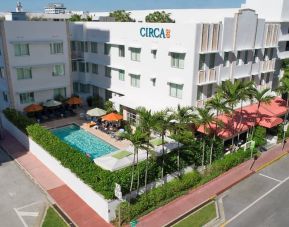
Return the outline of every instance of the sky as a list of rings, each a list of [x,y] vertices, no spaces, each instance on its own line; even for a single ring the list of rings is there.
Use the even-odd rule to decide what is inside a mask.
[[[66,8],[70,10],[74,10],[89,11],[109,11],[119,9],[129,10],[138,9],[149,9],[190,8],[223,8],[240,7],[241,4],[245,2],[245,0],[21,0],[25,12],[26,11],[29,12],[42,12],[47,3],[53,2],[60,3],[64,3]],[[17,0],[0,0],[0,11],[15,11],[15,8]]]

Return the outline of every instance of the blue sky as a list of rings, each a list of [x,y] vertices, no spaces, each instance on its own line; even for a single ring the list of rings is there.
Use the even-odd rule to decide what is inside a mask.
[[[213,8],[236,7],[240,7],[241,4],[245,2],[245,0],[23,0],[21,1],[25,11],[43,11],[45,5],[50,2],[59,2],[64,3],[67,9],[73,10],[96,11],[109,11],[117,9],[123,9],[127,10],[138,9],[148,9],[171,8]],[[0,0],[0,11],[15,11],[16,1],[18,0]]]

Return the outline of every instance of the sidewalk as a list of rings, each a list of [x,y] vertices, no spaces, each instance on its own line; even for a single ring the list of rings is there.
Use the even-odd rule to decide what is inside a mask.
[[[105,221],[76,194],[62,181],[53,173],[40,161],[32,154],[28,151],[13,137],[6,131],[4,134],[4,140],[0,140],[0,146],[16,161],[26,170],[28,174],[32,176],[35,181],[41,186],[43,190],[47,192],[49,195],[66,215],[78,226],[93,227],[100,227],[113,226]]]
[[[286,155],[289,148],[289,144],[286,145],[282,153],[282,145],[279,145],[272,149],[262,154],[254,164],[253,160],[249,160],[232,169],[211,181],[206,184],[194,189],[187,194],[174,200],[166,205],[163,206],[140,218],[137,226],[142,227],[159,226],[163,226],[171,222],[185,213],[191,210],[195,207],[206,201],[210,198],[220,194],[257,171],[261,168],[265,167],[269,163],[276,159],[281,157],[282,155]]]

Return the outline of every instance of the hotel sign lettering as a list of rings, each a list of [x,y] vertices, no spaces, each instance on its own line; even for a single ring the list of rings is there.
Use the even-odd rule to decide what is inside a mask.
[[[160,38],[167,39],[171,37],[171,31],[170,29],[158,28],[143,27],[141,28],[140,29],[140,34],[142,37],[155,38]]]

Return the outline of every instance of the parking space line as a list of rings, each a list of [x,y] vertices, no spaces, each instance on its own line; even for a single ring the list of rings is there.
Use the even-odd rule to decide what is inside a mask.
[[[289,180],[289,177],[287,177],[287,178],[282,181],[281,181],[275,186],[267,192],[261,196],[253,202],[238,213],[230,219],[224,223],[224,227],[225,226],[234,220],[245,212],[253,206],[258,202],[264,198],[269,194],[279,187],[284,183]]]
[[[267,178],[278,182],[280,182],[282,181],[275,178],[271,177],[261,173],[259,173],[259,175]]]

